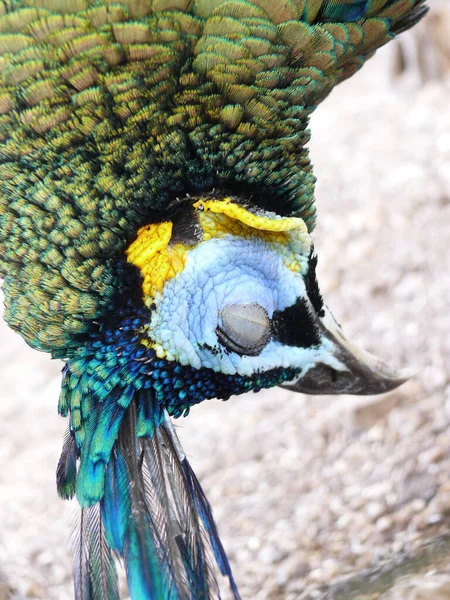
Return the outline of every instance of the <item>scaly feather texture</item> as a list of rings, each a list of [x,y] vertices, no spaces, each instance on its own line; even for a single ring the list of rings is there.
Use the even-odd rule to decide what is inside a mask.
[[[366,385],[369,369],[346,369],[345,359],[353,358],[348,348],[332,354],[343,338],[324,307],[315,276],[315,260],[309,235],[315,223],[314,179],[307,148],[309,115],[334,87],[357,71],[378,48],[418,21],[427,10],[421,0],[65,0],[0,0],[0,276],[4,278],[5,319],[32,346],[66,361],[58,412],[70,420],[57,470],[57,489],[62,498],[76,497],[81,506],[74,561],[76,600],[113,600],[119,597],[115,558],[123,560],[132,600],[206,600],[220,597],[219,574],[228,578],[233,598],[240,598],[206,498],[181,448],[169,418],[187,414],[194,403],[289,382],[312,371],[306,389],[346,390],[353,375],[357,392],[389,389],[402,381],[385,376],[384,387]],[[154,297],[142,293],[142,274],[125,251],[137,237],[136,252],[143,265],[151,254],[147,286]],[[232,330],[225,332],[218,299],[233,297],[226,307]],[[167,244],[151,238],[151,232],[167,235]],[[186,318],[169,321],[184,306]]]
[[[78,346],[77,336],[88,331],[88,321],[101,316],[122,284],[113,257],[121,254],[141,224],[162,220],[171,198],[213,187],[249,188],[256,203],[280,214],[302,216],[311,228],[314,222],[313,175],[305,145],[309,138],[308,121],[311,112],[336,84],[354,73],[375,50],[421,17],[424,9],[422,0],[329,1],[325,0],[227,0],[131,0],[118,2],[43,0],[13,1],[0,2],[0,274],[5,277],[6,319],[32,346],[63,357],[68,349]]]

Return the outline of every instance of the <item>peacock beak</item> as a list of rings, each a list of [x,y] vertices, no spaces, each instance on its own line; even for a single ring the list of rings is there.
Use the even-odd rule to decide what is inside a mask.
[[[320,360],[296,380],[284,383],[280,387],[307,394],[322,394],[327,395],[336,394],[371,395],[385,393],[394,389],[406,382],[414,373],[409,370],[395,370],[370,353],[358,347],[345,338],[341,328],[328,309],[324,308],[325,315],[317,319],[322,338],[328,347],[323,362]]]

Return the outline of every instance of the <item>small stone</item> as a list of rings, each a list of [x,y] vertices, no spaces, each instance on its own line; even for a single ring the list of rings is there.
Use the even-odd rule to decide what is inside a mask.
[[[283,587],[287,585],[290,580],[302,578],[310,571],[310,565],[304,561],[303,557],[297,554],[296,554],[282,562],[277,572],[277,584]]]
[[[430,464],[439,462],[445,458],[446,454],[445,449],[441,446],[433,446],[432,448],[428,449],[420,454],[418,458],[420,464],[423,468],[427,468]]]
[[[436,477],[433,473],[426,472],[418,473],[412,470],[405,478],[402,483],[398,485],[397,492],[398,496],[397,500],[399,505],[405,504],[417,498],[422,499],[427,502],[431,500],[436,493],[437,485]]]
[[[442,515],[438,513],[432,513],[427,516],[426,519],[427,524],[432,525],[439,523],[443,520]]]
[[[282,551],[273,544],[269,544],[262,547],[258,554],[258,560],[263,564],[267,565],[271,565],[279,563],[286,557],[286,553]]]
[[[379,425],[374,425],[368,430],[366,435],[368,443],[369,442],[382,442],[385,436],[385,428]]]
[[[401,507],[401,509],[396,512],[396,522],[404,528],[407,528],[413,520],[416,514],[424,510],[426,504],[423,499],[416,499]]]
[[[386,509],[385,505],[379,502],[372,501],[367,504],[365,508],[366,513],[369,518],[370,519],[374,521],[378,519],[384,513]]]
[[[261,547],[261,539],[253,536],[254,537],[250,537],[247,543],[248,548],[253,551],[259,550]]]
[[[392,482],[388,479],[384,479],[384,480],[365,487],[362,491],[362,496],[367,499],[373,501],[379,502],[385,498],[391,491]]]
[[[48,551],[44,551],[37,556],[37,562],[41,567],[45,567],[53,564],[54,560],[54,557],[52,553]]]
[[[378,531],[382,532],[386,532],[392,529],[394,524],[393,518],[388,515],[387,515],[380,517],[376,522],[376,527]]]
[[[434,499],[433,505],[438,512],[444,514],[450,514],[450,482],[442,486],[439,490]]]

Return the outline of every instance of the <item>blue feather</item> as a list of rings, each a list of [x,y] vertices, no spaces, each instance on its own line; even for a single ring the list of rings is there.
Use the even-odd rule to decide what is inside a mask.
[[[170,590],[168,581],[164,581],[163,576],[159,568],[155,553],[154,543],[152,538],[151,529],[145,521],[137,522],[132,517],[130,524],[127,541],[124,551],[124,557],[130,594],[132,600],[161,600],[170,599],[176,600],[177,597]]]
[[[122,556],[128,527],[128,521],[131,510],[126,468],[123,457],[119,448],[116,448],[114,454],[109,463],[105,475],[105,492],[100,504],[108,542],[113,550]]]
[[[227,576],[229,579],[231,589],[235,600],[240,600],[240,596],[231,569],[230,565],[221,541],[218,532],[212,513],[211,507],[195,474],[186,458],[183,461],[183,466],[187,482],[195,504],[206,530],[208,533],[215,557],[222,575]]]
[[[77,499],[82,507],[89,506],[103,498],[105,479],[105,469],[114,446],[125,411],[123,407],[118,401],[122,396],[113,396],[103,403],[97,405],[96,409],[91,411],[85,427],[85,439],[81,454],[81,462],[78,474],[76,487]]]
[[[203,600],[220,599],[217,571],[228,577],[234,600],[240,597],[207,500],[184,454],[169,417],[150,390],[138,390],[132,400],[128,389],[115,388],[103,401],[90,394],[91,410],[76,432],[70,431],[60,461],[60,486],[62,493],[69,494],[75,484],[78,499],[83,508],[77,543],[75,567],[76,600],[115,600],[117,577],[114,564],[113,553],[124,561],[131,598],[135,600]],[[80,386],[72,383],[75,394],[75,408],[83,417],[84,394],[79,394]],[[76,474],[76,459],[79,454],[81,460]]]
[[[369,0],[361,0],[350,3],[329,3],[325,5],[321,17],[323,21],[340,22],[353,22],[359,20],[365,16],[369,4]]]
[[[153,516],[149,512],[146,500],[141,470],[143,457],[136,433],[136,406],[132,404],[124,421],[118,441],[119,457],[124,457],[120,464],[121,471],[120,482],[124,478],[128,480],[126,493],[130,501],[130,508],[123,548],[123,554],[130,593],[133,600],[155,600],[176,599],[171,590],[171,578],[164,568],[164,563],[161,559],[159,533],[154,526]]]

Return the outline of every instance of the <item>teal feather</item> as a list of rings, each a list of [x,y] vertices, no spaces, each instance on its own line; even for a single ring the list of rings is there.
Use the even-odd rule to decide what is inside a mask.
[[[219,535],[212,513],[211,507],[195,474],[186,458],[183,461],[183,466],[189,491],[194,500],[195,505],[209,537],[213,552],[221,573],[224,577],[228,577],[231,589],[235,597],[239,597],[238,589],[233,577],[230,565]]]
[[[105,469],[110,457],[125,411],[124,407],[120,404],[123,396],[112,394],[109,399],[90,411],[86,426],[86,434],[82,448],[81,459],[77,480],[76,489],[78,500],[82,506],[88,506],[100,500],[103,496],[104,491]]]
[[[361,0],[359,1],[355,1],[351,3],[338,3],[330,2],[324,6],[321,13],[321,17],[325,23],[327,21],[334,22],[354,22],[364,17],[368,13],[368,9],[370,2],[369,0]]]
[[[161,546],[158,537],[159,532],[152,527],[152,517],[148,512],[142,487],[142,473],[139,468],[140,452],[135,432],[135,407],[133,406],[124,425],[118,444],[120,455],[123,459],[120,463],[120,467],[125,469],[125,473],[121,474],[120,480],[126,479],[127,485],[126,494],[129,498],[130,511],[127,520],[127,528],[123,546],[123,555],[131,597],[140,600],[159,600],[163,598],[176,598],[173,593],[171,578],[164,568],[164,563],[158,555],[158,550]]]
[[[120,555],[123,555],[128,526],[128,522],[131,511],[131,504],[129,492],[129,479],[127,473],[126,464],[120,448],[116,445],[111,459],[108,464],[105,475],[105,493],[100,504],[108,542],[113,550]]]
[[[115,569],[112,551],[123,559],[132,599],[152,600],[219,597],[215,563],[219,572],[229,578],[233,597],[238,600],[239,595],[206,498],[184,454],[168,417],[158,410],[152,418],[152,394],[143,391],[138,397],[140,407],[147,399],[146,420],[145,432],[151,431],[153,435],[138,436],[138,413],[135,398],[126,411],[120,405],[120,396],[116,396],[113,403],[110,398],[94,410],[88,417],[78,472],[73,473],[76,454],[73,449],[76,435],[69,431],[60,460],[58,487],[62,496],[69,497],[76,487],[77,499],[83,507],[75,554],[75,580],[76,600],[101,600],[105,599],[101,577],[111,580],[111,586],[115,585]],[[98,441],[104,436],[106,446],[96,451]]]

